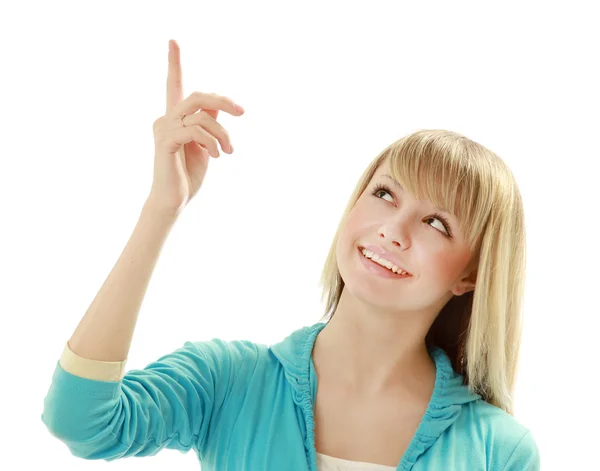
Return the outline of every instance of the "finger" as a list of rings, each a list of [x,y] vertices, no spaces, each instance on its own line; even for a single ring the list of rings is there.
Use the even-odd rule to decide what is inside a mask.
[[[194,92],[184,100],[176,105],[171,112],[175,117],[177,117],[184,113],[190,115],[201,109],[206,111],[211,110],[221,110],[238,117],[244,113],[244,109],[240,106],[234,103],[230,98],[214,94],[210,94],[198,92]]]
[[[216,138],[200,126],[195,125],[193,126],[187,126],[176,131],[174,137],[174,141],[178,144],[182,146],[192,141],[196,142],[207,150],[212,157],[220,157]]]
[[[226,129],[212,117],[211,111],[215,113],[219,111],[208,110],[202,111],[185,117],[185,123],[186,127],[192,125],[197,125],[202,127],[218,140],[223,150],[231,154],[233,151],[230,137]]]
[[[182,73],[180,59],[180,48],[175,40],[169,40],[168,66],[167,87],[167,93],[166,106],[167,112],[174,108],[179,103],[183,100]]]

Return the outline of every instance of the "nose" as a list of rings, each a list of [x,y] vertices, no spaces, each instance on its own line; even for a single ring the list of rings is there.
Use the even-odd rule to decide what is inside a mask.
[[[410,245],[408,238],[405,237],[398,233],[394,234],[393,236],[387,235],[389,232],[386,228],[381,228],[378,233],[378,237],[382,240],[385,240],[402,250],[406,250]]]

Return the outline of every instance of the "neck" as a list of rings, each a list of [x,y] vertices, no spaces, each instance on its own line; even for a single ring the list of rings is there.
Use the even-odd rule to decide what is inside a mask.
[[[425,342],[425,337],[434,319],[430,316],[391,313],[376,315],[372,312],[355,308],[357,304],[354,299],[351,303],[344,289],[334,316],[318,335],[313,350],[313,358],[317,374],[350,392],[365,396],[370,396],[389,391],[400,391],[430,396],[435,382],[435,364],[429,355]]]

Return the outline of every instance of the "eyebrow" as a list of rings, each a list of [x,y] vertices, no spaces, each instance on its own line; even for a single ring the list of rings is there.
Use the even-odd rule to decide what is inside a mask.
[[[400,190],[400,191],[404,191],[404,189],[400,183],[388,174],[384,174],[381,176],[389,178],[390,179],[394,186]],[[450,215],[452,214],[450,211],[445,208],[441,208],[436,206],[435,209],[439,211],[444,212]]]
[[[381,176],[389,178],[392,182],[399,190],[403,191],[404,189],[397,180],[396,180],[389,175],[388,174],[384,174]]]

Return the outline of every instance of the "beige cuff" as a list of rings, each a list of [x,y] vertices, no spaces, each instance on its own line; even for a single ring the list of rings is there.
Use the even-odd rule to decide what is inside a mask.
[[[93,360],[84,358],[74,353],[70,348],[67,341],[60,360],[60,364],[63,369],[73,375],[93,380],[117,382],[121,380],[125,373],[125,367],[127,360],[120,362],[112,362]]]

